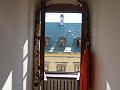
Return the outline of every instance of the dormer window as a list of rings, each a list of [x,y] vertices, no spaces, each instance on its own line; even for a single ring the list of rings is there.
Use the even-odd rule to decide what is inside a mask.
[[[45,47],[48,47],[50,44],[51,39],[48,37],[46,37],[45,40]]]
[[[75,38],[74,41],[75,47],[81,47],[81,38],[79,37]]]
[[[59,46],[64,47],[65,47],[66,42],[66,38],[64,37],[60,37],[59,40]]]

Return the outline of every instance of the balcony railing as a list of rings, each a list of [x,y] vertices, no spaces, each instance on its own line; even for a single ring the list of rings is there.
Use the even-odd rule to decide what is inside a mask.
[[[44,90],[79,90],[79,88],[80,82],[79,84],[80,81],[79,80],[80,74],[76,72],[77,73],[73,72],[63,72],[65,73],[61,72],[45,72],[44,79]]]

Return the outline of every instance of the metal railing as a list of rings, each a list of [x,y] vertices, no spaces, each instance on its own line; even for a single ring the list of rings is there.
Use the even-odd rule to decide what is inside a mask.
[[[79,90],[80,83],[78,82],[80,82],[79,79],[80,76],[79,73],[69,72],[65,73],[67,72],[62,73],[64,72],[59,73],[61,72],[46,72],[44,76],[45,77],[44,80],[44,90]]]

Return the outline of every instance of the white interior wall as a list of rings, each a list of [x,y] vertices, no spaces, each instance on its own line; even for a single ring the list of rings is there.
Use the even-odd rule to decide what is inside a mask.
[[[32,43],[33,35],[32,37],[33,31],[33,15],[34,4],[33,0],[0,0],[0,90],[32,90],[32,69],[31,65],[32,65]],[[26,43],[26,50],[24,49],[26,40],[28,40],[28,46]],[[27,71],[26,75],[23,76],[23,72],[24,74],[26,70]],[[27,55],[24,57],[23,58],[23,53]],[[28,51],[27,53],[27,49],[28,47]],[[26,81],[26,77],[27,75],[27,79]],[[29,63],[24,63],[27,62]]]
[[[32,44],[33,25],[32,20],[33,22],[33,1],[25,0],[1,0],[0,3],[0,79],[0,89],[2,90],[3,87],[9,83],[6,84],[6,81],[10,80],[8,78],[11,73],[10,73],[12,70],[12,88],[11,90],[23,90],[23,60],[24,62],[23,53],[23,47],[26,40],[28,39],[29,44],[28,55],[28,72],[27,74],[29,79],[27,81],[28,87],[27,85],[27,90],[31,90],[32,88],[31,81],[32,69],[30,68],[32,64],[32,46],[31,42]],[[92,28],[92,50],[95,55],[96,59],[95,64],[95,82],[94,89],[92,90],[119,90],[120,80],[119,75],[120,77],[120,70],[119,72],[120,64],[119,66],[120,60],[119,61],[120,52],[119,54],[120,48],[120,42],[119,38],[120,30],[120,22],[119,24],[120,18],[119,5],[120,1],[118,0],[89,0],[90,4],[90,9]],[[65,0],[59,0],[58,2],[54,0],[54,3],[59,3],[63,2],[67,3],[67,1]],[[77,3],[73,0],[70,0],[72,1],[68,3]],[[6,90],[10,90],[10,87],[9,89],[4,89]]]
[[[93,69],[95,69],[95,78],[94,87],[90,90],[119,90],[120,88],[120,77],[119,79],[120,73],[120,69],[119,71],[120,65],[120,39],[120,22],[119,24],[120,18],[120,9],[119,11],[120,5],[120,1],[118,0],[89,0],[90,11],[91,17],[91,21],[92,43],[92,52],[94,53],[95,57],[95,65]],[[93,77],[91,80],[94,79]],[[92,73],[94,73],[93,71]]]

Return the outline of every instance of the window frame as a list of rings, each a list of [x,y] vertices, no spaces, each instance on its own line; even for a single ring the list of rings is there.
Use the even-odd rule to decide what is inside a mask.
[[[66,70],[66,64],[64,63],[57,63],[56,66],[56,71],[59,72],[65,72]]]
[[[74,65],[74,71],[76,72],[80,72],[80,66],[80,62],[75,62],[73,63]],[[79,71],[77,70],[78,68],[79,70]]]
[[[44,68],[46,68],[48,69],[43,71],[48,71],[49,69],[49,62],[45,62]]]
[[[41,12],[41,32],[39,33],[42,33],[40,37],[40,45],[41,43],[40,48],[40,53],[41,51],[40,56],[40,64],[41,68],[40,72],[41,76],[40,74],[40,79],[42,79],[44,83],[44,46],[45,42],[44,44],[45,38],[45,13],[48,12],[52,12],[50,13],[54,12],[65,13],[63,12],[68,13],[82,13],[82,24],[81,39],[81,56],[82,56],[85,48],[87,46],[85,45],[86,39],[86,26],[85,28],[86,24],[86,4],[85,2],[81,2],[81,5],[80,6],[71,4],[51,4],[46,6],[44,2],[42,2],[40,10]],[[81,58],[81,62],[82,61],[82,57]]]

